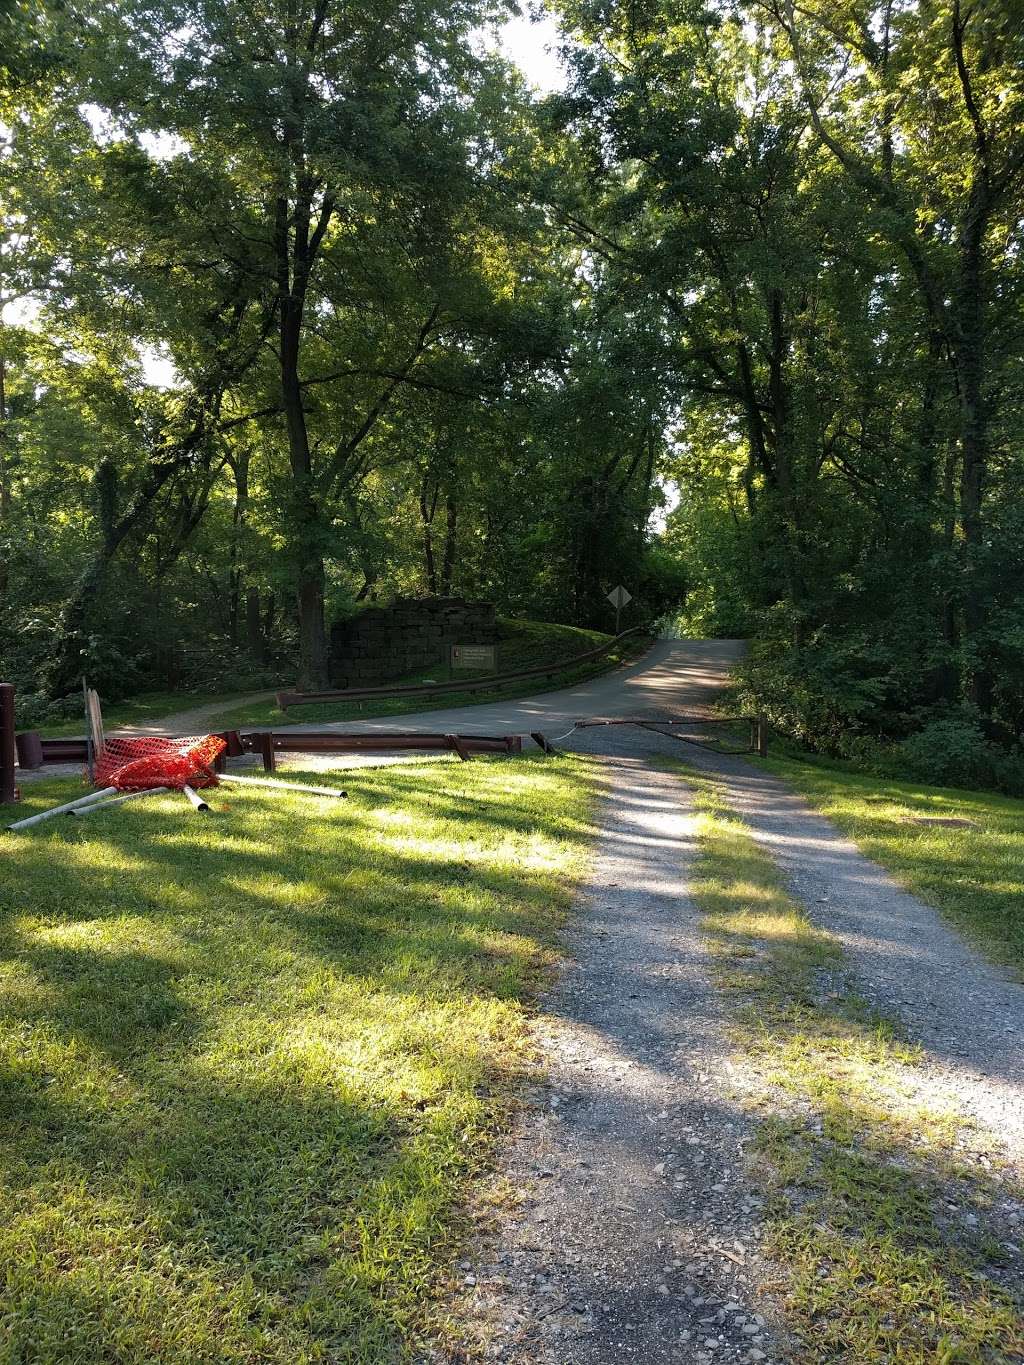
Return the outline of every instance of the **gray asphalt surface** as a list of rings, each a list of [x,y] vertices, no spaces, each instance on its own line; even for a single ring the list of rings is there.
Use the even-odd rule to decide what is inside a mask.
[[[728,680],[730,670],[743,653],[744,643],[736,640],[687,641],[659,640],[640,660],[573,687],[519,699],[373,719],[294,727],[295,731],[333,729],[349,732],[411,731],[456,732],[487,734],[529,733],[536,729],[554,737],[569,729],[578,718],[655,717],[707,706]]]

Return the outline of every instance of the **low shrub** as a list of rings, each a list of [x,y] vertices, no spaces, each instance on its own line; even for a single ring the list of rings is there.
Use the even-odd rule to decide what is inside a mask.
[[[1024,755],[1019,748],[1007,749],[990,741],[985,734],[979,717],[966,707],[928,719],[919,731],[893,747],[892,752],[903,770],[930,784],[974,788],[992,788],[1014,795],[1024,794]]]

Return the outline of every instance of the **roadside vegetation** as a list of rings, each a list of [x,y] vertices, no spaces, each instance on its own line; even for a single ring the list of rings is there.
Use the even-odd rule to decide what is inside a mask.
[[[112,703],[103,702],[104,725],[107,730],[125,727],[159,723],[165,716],[201,707],[230,707],[256,688],[238,692],[171,690],[147,692]],[[76,708],[71,699],[61,704],[59,716],[40,715],[35,705],[30,710],[17,706],[20,698],[16,693],[16,725],[19,730],[35,729],[47,737],[79,736],[85,733],[84,713],[81,704]]]
[[[739,1064],[753,1078],[757,1124],[752,1156],[754,1177],[766,1186],[766,1249],[786,1270],[785,1308],[796,1360],[923,1365],[1012,1360],[1024,1354],[1024,1306],[1018,1274],[1006,1243],[1008,1212],[1020,1211],[1024,1192],[1008,1183],[983,1134],[972,1131],[954,1112],[925,1105],[915,1096],[914,1073],[921,1059],[892,1020],[873,1012],[858,994],[837,941],[811,923],[803,909],[790,898],[773,863],[724,804],[716,784],[678,765],[695,792],[699,814],[699,850],[693,886],[715,957],[717,985],[728,995]]]
[[[550,966],[589,830],[590,786],[584,761],[538,757],[462,764],[447,759],[346,773],[347,804],[270,793],[217,792],[210,817],[196,817],[179,795],[148,799],[88,818],[0,836],[2,1150],[0,1154],[0,1358],[11,1361],[228,1362],[398,1361],[426,1323],[427,1305],[454,1252],[468,1179],[480,1168],[527,1058],[523,1028],[533,995]],[[80,789],[52,778],[30,786],[16,812],[28,815]]]

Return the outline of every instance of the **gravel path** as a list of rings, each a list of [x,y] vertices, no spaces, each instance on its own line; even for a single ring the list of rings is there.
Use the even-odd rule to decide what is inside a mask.
[[[173,714],[147,723],[110,728],[108,734],[126,737],[191,735],[208,733],[219,716],[237,708],[272,700],[276,694],[272,691],[262,691],[233,697],[217,703],[210,703]]]
[[[1007,1155],[1024,1168],[1024,986],[1005,971],[979,957],[933,909],[902,888],[787,785],[740,760],[711,756],[687,745],[686,759],[723,780],[729,801],[780,868],[794,897],[807,907],[813,920],[841,941],[864,994],[883,1012],[901,1019],[909,1037],[923,1046],[927,1063],[921,1085],[939,1099],[953,1101],[1005,1144]]]
[[[686,788],[647,760],[681,757],[723,780],[729,801],[781,868],[792,892],[843,945],[862,991],[924,1047],[925,1060],[912,1074],[920,1099],[967,1113],[1001,1142],[1010,1160],[1024,1159],[1024,987],[978,957],[932,909],[901,889],[790,788],[741,759],[712,754],[661,734],[628,726],[578,730],[561,745],[603,757],[607,786],[592,870],[562,976],[544,1004],[537,1031],[550,1082],[529,1105],[503,1156],[501,1178],[512,1186],[512,1204],[464,1272],[470,1299],[464,1310],[489,1358],[515,1365],[617,1365],[621,1362],[785,1361],[790,1356],[771,1309],[772,1267],[757,1254],[759,1205],[743,1174],[743,1071],[730,1069],[719,1000],[715,997],[686,879],[693,851],[693,825]],[[740,650],[734,642],[661,642],[645,661],[573,693],[444,715],[445,728],[544,730],[554,736],[578,717],[693,713],[713,699]],[[425,728],[442,728],[436,713],[423,717]]]
[[[650,767],[641,757],[608,758],[599,840],[565,969],[547,1000],[538,1032],[550,1079],[505,1151],[501,1171],[519,1193],[519,1204],[477,1261],[466,1263],[469,1310],[489,1359],[535,1365],[616,1365],[620,1362],[764,1361],[773,1359],[769,1306],[760,1292],[766,1274],[757,1251],[759,1202],[742,1177],[746,1126],[724,1040],[721,1004],[710,982],[696,908],[686,892],[686,872],[694,850],[694,822],[686,790],[672,775]],[[634,747],[637,731],[618,731],[619,747]],[[665,742],[645,735],[648,752]]]

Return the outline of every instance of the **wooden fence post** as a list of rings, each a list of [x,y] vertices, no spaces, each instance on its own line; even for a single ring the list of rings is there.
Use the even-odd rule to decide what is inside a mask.
[[[42,767],[44,763],[44,753],[41,736],[38,731],[25,731],[16,735],[16,748],[19,766],[23,771]]]
[[[766,758],[768,753],[768,726],[766,718],[763,714],[759,714],[757,720],[757,732],[758,742],[757,747],[759,757]]]
[[[259,750],[263,759],[264,771],[273,773],[276,769],[276,758],[273,745],[273,731],[259,734]]]
[[[20,799],[20,794],[15,783],[15,760],[16,754],[15,731],[15,689],[12,683],[0,683],[0,804],[10,804]]]

